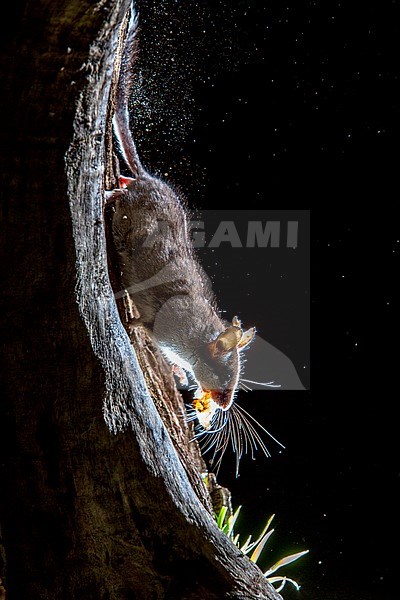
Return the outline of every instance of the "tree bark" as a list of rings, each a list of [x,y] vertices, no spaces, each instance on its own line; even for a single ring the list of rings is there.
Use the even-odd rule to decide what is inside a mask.
[[[26,0],[15,7],[16,14],[5,30],[2,72],[7,72],[2,87],[3,117],[2,148],[7,151],[3,174],[1,262],[4,278],[2,294],[2,368],[4,377],[1,426],[1,467],[0,520],[5,551],[6,573],[1,573],[9,599],[52,600],[161,599],[280,598],[265,580],[260,571],[219,531],[213,519],[209,496],[200,476],[202,461],[195,444],[191,444],[182,402],[164,362],[144,332],[135,332],[133,348],[118,312],[108,274],[103,196],[106,157],[105,138],[109,121],[107,111],[119,26],[129,6],[128,0],[62,0],[58,2]]]

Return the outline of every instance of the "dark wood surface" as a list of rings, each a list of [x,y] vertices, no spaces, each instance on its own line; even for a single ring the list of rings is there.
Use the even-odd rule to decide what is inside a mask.
[[[117,311],[107,266],[106,237],[103,198],[107,111],[119,25],[128,6],[127,0],[92,2],[81,0],[39,3],[28,0],[18,5],[6,33],[2,62],[3,82],[3,113],[2,148],[6,150],[3,170],[2,229],[2,372],[4,376],[1,425],[1,522],[6,561],[5,581],[8,600],[102,599],[235,599],[278,598],[259,571],[218,529],[211,514],[210,500],[201,478],[202,460],[186,423],[182,401],[175,388],[172,376],[144,331],[133,333],[133,348]]]

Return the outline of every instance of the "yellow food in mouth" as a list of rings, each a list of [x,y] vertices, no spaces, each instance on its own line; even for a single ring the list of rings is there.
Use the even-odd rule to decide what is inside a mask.
[[[199,398],[195,398],[193,402],[193,408],[199,413],[203,413],[207,411],[210,411],[211,407],[212,396],[211,392],[207,391],[203,393],[203,395]]]
[[[192,405],[196,413],[198,420],[200,424],[205,430],[209,430],[213,421],[215,415],[219,407],[213,398],[212,392],[207,391],[205,392],[200,392],[198,397],[194,399]]]

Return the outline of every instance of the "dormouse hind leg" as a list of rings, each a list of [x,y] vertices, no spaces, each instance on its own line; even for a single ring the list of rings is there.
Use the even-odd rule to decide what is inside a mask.
[[[121,197],[124,193],[124,190],[120,189],[116,189],[112,190],[106,190],[105,193],[105,197],[106,205],[111,205],[116,202],[117,199]]]
[[[124,189],[128,187],[129,183],[130,184],[137,180],[136,179],[131,177],[120,176],[119,179],[119,185],[120,189]]]
[[[120,197],[125,193],[125,189],[132,183],[135,181],[135,178],[120,176],[119,179],[119,188],[111,190],[106,190],[105,193],[106,204],[108,205],[113,203]]]

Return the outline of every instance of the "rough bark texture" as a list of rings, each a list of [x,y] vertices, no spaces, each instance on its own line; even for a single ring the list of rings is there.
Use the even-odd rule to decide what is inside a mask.
[[[28,0],[16,5],[14,17],[5,30],[1,72],[8,72],[2,85],[3,117],[2,146],[6,151],[2,189],[7,191],[2,201],[2,266],[4,277],[1,306],[3,312],[1,365],[4,375],[1,427],[1,467],[0,520],[7,567],[5,579],[8,599],[52,600],[161,599],[280,598],[266,583],[260,571],[244,557],[218,529],[210,513],[210,501],[199,474],[202,464],[195,446],[190,446],[181,401],[159,355],[143,332],[135,332],[135,352],[121,322],[111,288],[107,265],[103,198],[107,109],[119,26],[128,7],[128,0],[70,0],[52,1]],[[106,179],[112,177],[109,165]]]

